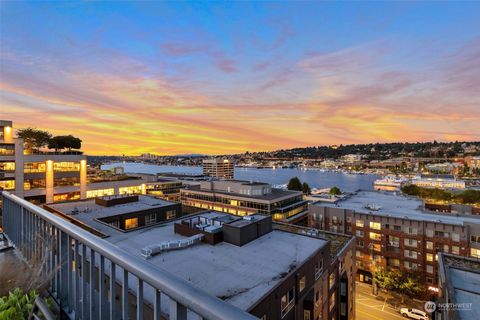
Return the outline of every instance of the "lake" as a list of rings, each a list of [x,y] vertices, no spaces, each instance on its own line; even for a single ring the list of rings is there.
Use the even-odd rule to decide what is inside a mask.
[[[300,169],[296,168],[290,169],[268,169],[246,168],[235,168],[234,174],[236,179],[258,182],[266,182],[275,185],[280,185],[287,184],[290,179],[296,176],[303,182],[307,182],[311,188],[329,188],[335,186],[339,187],[343,191],[351,192],[359,189],[368,190],[373,190],[373,183],[375,179],[381,178],[381,176],[370,174],[361,175],[330,171],[322,171],[314,169]],[[202,167],[156,165],[128,162],[124,163],[120,162],[101,166],[102,169],[109,169],[113,167],[122,166],[126,173],[146,173],[150,174],[163,173],[202,174]]]

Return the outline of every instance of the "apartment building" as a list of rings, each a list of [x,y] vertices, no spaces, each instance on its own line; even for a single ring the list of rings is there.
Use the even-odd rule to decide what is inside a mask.
[[[189,206],[206,209],[219,211],[242,216],[258,212],[264,214],[271,215],[274,220],[281,221],[296,221],[306,217],[307,211],[307,201],[303,200],[303,196],[302,192],[285,190],[273,188],[270,184],[266,183],[235,180],[214,180],[210,181],[199,181],[180,190],[180,196],[182,204]]]
[[[169,216],[169,212],[177,212],[179,204],[144,196],[125,195],[81,201],[52,204],[45,206],[48,210],[62,215],[65,219],[133,254],[138,259],[144,260],[185,280],[209,294],[217,297],[261,319],[300,319],[304,320],[329,319],[354,319],[354,238],[328,233],[317,233],[309,229],[298,229],[294,226],[272,223],[271,216],[256,214],[243,217],[212,211],[205,211],[169,221],[175,217]],[[153,311],[150,306],[145,306],[145,318],[151,318]],[[132,304],[135,303],[135,287],[130,288]],[[168,305],[168,298],[162,297],[161,305]]]
[[[203,175],[216,178],[223,179],[234,179],[234,163],[227,159],[214,158],[212,159],[207,159],[203,160]]]
[[[425,210],[423,202],[417,198],[383,192],[359,191],[332,203],[318,201],[309,205],[309,223],[311,227],[354,235],[357,239],[356,250],[356,259],[358,279],[364,282],[371,282],[372,273],[378,269],[396,269],[411,270],[422,276],[429,285],[436,286],[439,272],[437,262],[439,252],[450,253],[456,255],[480,258],[480,220],[478,216],[455,214],[440,214]]]

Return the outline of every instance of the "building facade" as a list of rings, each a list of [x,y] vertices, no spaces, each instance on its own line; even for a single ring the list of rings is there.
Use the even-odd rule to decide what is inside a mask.
[[[307,209],[307,201],[303,200],[303,196],[302,192],[294,191],[289,191],[273,188],[270,184],[264,183],[233,180],[213,180],[211,181],[199,181],[197,184],[188,186],[180,190],[181,202],[185,205],[200,208],[219,211],[242,216],[254,213],[260,213],[270,215],[277,221],[289,221],[306,217]]]
[[[203,175],[216,178],[223,179],[234,179],[234,163],[227,159],[214,158],[212,159],[207,159],[203,160]]]
[[[415,198],[395,195],[386,193],[367,191],[360,191],[350,196],[332,203],[317,202],[309,205],[309,226],[316,228],[353,235],[357,238],[356,249],[357,279],[363,282],[371,282],[373,272],[379,269],[388,270],[394,269],[409,270],[421,275],[428,285],[435,286],[438,281],[438,252],[444,252],[456,255],[480,258],[480,220],[477,216],[465,215],[459,215],[437,214],[424,209],[423,202]]]
[[[0,123],[0,130],[4,132],[0,138],[0,161],[1,165],[0,169],[2,172],[1,177],[0,187],[28,200],[40,202],[50,202],[84,198],[86,197],[86,157],[78,152],[73,154],[54,152],[41,152],[29,153],[24,150],[24,144],[22,139],[17,138],[13,138],[13,125],[11,121],[2,121]]]

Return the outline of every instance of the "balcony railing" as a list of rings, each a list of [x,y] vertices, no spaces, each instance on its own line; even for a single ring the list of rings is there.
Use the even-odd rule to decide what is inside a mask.
[[[16,196],[3,191],[3,226],[5,234],[28,262],[38,258],[40,254],[42,261],[49,261],[42,270],[42,276],[47,278],[50,274],[49,291],[64,311],[73,319],[126,319],[130,318],[142,319],[147,318],[160,319],[167,315],[169,319],[233,319],[257,319],[257,318],[201,290],[146,261],[134,256],[112,244],[66,221],[59,217]],[[117,292],[120,299],[116,300]]]

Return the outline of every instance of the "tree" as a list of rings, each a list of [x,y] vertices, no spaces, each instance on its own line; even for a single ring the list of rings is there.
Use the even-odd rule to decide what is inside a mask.
[[[335,186],[331,188],[329,192],[329,194],[334,195],[340,195],[342,193],[340,189],[337,187]]]
[[[301,182],[299,178],[297,177],[292,177],[288,183],[287,188],[288,190],[303,191],[303,187]]]
[[[72,148],[73,149],[80,149],[82,140],[71,135],[67,135],[69,136],[56,136],[50,139],[49,142],[48,147],[52,149],[55,149],[56,151],[64,149],[69,149],[70,152]]]
[[[302,190],[304,194],[309,195],[311,194],[311,189],[309,185],[307,184],[309,183],[304,182],[302,185]]]
[[[30,151],[34,149],[39,149],[47,145],[51,138],[51,134],[47,131],[39,130],[35,128],[28,127],[28,128],[19,129],[16,135],[24,140],[25,148]]]

